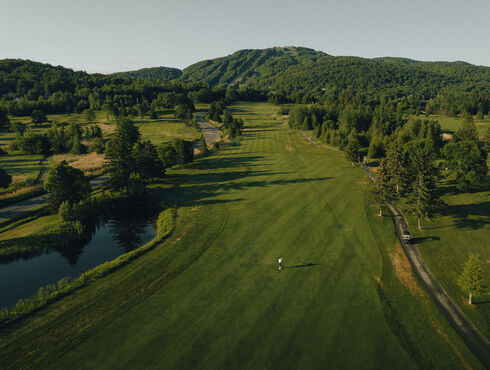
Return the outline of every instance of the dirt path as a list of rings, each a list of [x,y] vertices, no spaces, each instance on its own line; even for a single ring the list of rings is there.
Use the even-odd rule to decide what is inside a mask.
[[[339,152],[339,149],[325,145],[317,143],[312,137],[308,136],[305,132],[301,131],[300,132],[305,139],[306,140],[312,144],[319,146],[319,147]]]
[[[397,235],[408,259],[415,273],[439,309],[447,319],[451,325],[464,341],[470,349],[486,368],[490,369],[490,343],[463,313],[457,305],[453,302],[444,289],[433,275],[424,261],[415,243],[403,241],[403,232],[409,232],[408,222],[405,217],[397,205],[389,203],[387,205],[395,225]],[[372,182],[375,178],[364,160],[362,166],[364,172]]]

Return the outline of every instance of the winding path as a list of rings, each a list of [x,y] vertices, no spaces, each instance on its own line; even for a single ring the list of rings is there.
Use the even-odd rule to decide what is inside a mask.
[[[390,203],[386,203],[391,214],[396,229],[397,235],[408,259],[415,273],[439,309],[447,319],[451,325],[464,341],[470,349],[486,368],[490,369],[490,343],[464,314],[460,309],[451,299],[435,277],[432,274],[422,257],[415,243],[404,241],[403,236],[404,232],[409,232],[408,222],[402,212],[396,204]],[[362,164],[362,169],[370,180],[374,183],[375,177],[364,160]]]

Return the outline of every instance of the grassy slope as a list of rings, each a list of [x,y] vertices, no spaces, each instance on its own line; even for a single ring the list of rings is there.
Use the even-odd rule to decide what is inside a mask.
[[[155,249],[115,273],[52,305],[38,314],[0,332],[0,367],[40,366],[51,362],[52,368],[189,368],[271,368],[316,368],[328,366],[335,368],[413,368],[417,366],[445,369],[479,365],[418,285],[400,248],[396,245],[391,219],[377,217],[368,204],[367,182],[360,169],[351,167],[340,154],[323,150],[306,143],[298,133],[278,126],[270,117],[278,108],[267,104],[238,104],[231,111],[246,118],[247,129],[240,145],[225,148],[217,155],[200,160],[189,169],[170,172],[165,184],[156,186],[154,190],[180,202],[177,228],[171,238]],[[285,257],[286,268],[278,273],[276,263],[278,256]]]

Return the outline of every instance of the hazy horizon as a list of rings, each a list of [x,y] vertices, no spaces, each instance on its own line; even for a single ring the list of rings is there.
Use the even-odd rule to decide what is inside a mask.
[[[198,61],[225,56],[242,49],[262,49],[278,46],[304,46],[336,56],[357,56],[366,58],[397,57],[425,61],[462,61],[476,65],[490,66],[490,49],[485,47],[485,40],[490,39],[488,16],[490,12],[490,2],[482,0],[469,0],[465,2],[434,0],[429,3],[419,0],[410,2],[379,0],[368,2],[357,0],[340,1],[334,0],[306,0],[300,3],[289,0],[235,2],[220,0],[204,2],[168,0],[164,1],[146,0],[138,2],[108,0],[102,1],[88,0],[83,3],[57,0],[36,1],[32,0],[21,0],[2,4],[4,16],[0,28],[0,59],[11,58],[27,59],[94,73],[109,73],[161,66],[182,69]]]

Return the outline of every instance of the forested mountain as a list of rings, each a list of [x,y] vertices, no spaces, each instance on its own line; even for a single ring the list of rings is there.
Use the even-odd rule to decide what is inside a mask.
[[[363,102],[379,103],[380,99],[397,100],[409,100],[411,105],[424,106],[429,99],[435,98],[440,94],[463,94],[465,99],[473,101],[465,105],[474,105],[471,110],[479,110],[476,106],[488,97],[490,86],[490,68],[459,62],[421,62],[400,58],[385,58],[369,59],[357,57],[335,57],[310,49],[298,47],[281,48],[277,47],[263,50],[242,50],[225,57],[199,62],[184,69],[182,78],[188,80],[197,80],[219,86],[236,86],[264,91],[293,102],[304,103],[338,98],[350,100],[355,96]],[[489,107],[479,107],[484,110]]]
[[[81,112],[86,109],[125,110],[143,102],[147,105],[159,97],[163,104],[175,104],[176,101],[183,102],[187,101],[189,92],[196,94],[205,87],[202,83],[175,81],[170,82],[128,78],[115,75],[90,74],[80,71],[76,71],[66,68],[27,60],[11,59],[0,60],[0,110],[5,111],[14,116],[30,115],[33,110],[40,109],[46,113],[62,113]],[[210,99],[213,91],[206,90],[197,95],[201,97],[205,95]]]
[[[269,99],[276,103],[312,103],[368,105],[372,107],[386,103],[402,111],[438,113],[452,115],[467,111],[472,114],[487,114],[490,106],[490,67],[476,66],[462,62],[421,62],[403,58],[383,58],[369,59],[357,57],[336,57],[311,49],[299,47],[276,47],[262,50],[241,50],[225,57],[198,62],[181,71],[173,68],[157,67],[108,75],[92,74],[25,60],[8,59],[0,60],[0,107],[12,115],[29,115],[33,109],[41,109],[47,113],[79,112],[89,108],[101,109],[103,105],[124,107],[137,105],[144,99],[150,101],[155,100],[158,94],[169,92],[185,94],[194,101],[208,101],[219,92],[222,96],[224,89],[235,88],[239,91],[235,96],[241,99]]]
[[[114,75],[123,77],[134,78],[139,78],[157,80],[168,81],[180,78],[183,72],[180,69],[168,67],[152,67],[150,68],[145,68],[137,70],[131,71],[122,72],[114,73]]]

